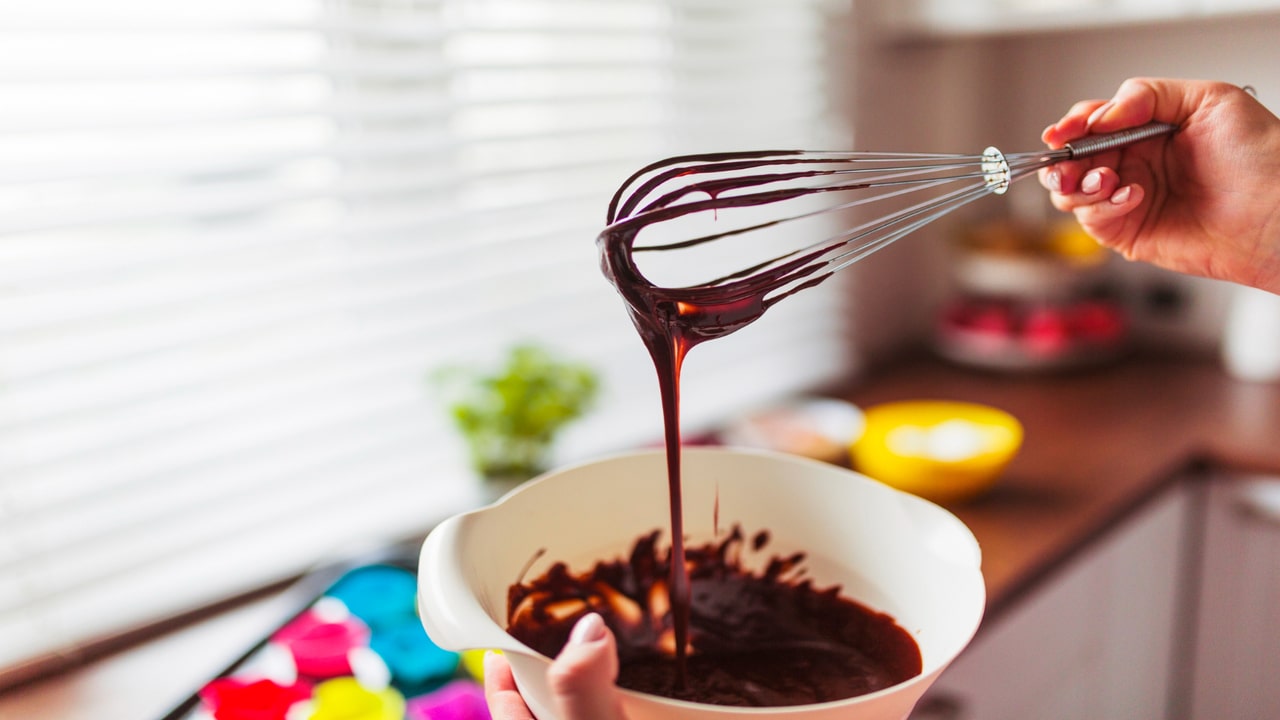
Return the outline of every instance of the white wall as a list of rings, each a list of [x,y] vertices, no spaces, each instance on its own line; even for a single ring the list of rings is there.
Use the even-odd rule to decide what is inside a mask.
[[[1009,152],[1040,148],[1039,133],[1078,99],[1109,97],[1124,78],[1139,75],[1207,78],[1252,85],[1267,106],[1280,111],[1280,11],[1225,19],[1205,19],[1111,28],[905,42],[891,38],[875,22],[880,3],[862,0],[854,12],[859,40],[854,88],[845,102],[857,129],[858,149],[968,151],[994,144]],[[858,267],[858,336],[864,353],[872,357],[926,336],[934,304],[946,283],[946,242],[956,227],[939,226],[906,239]],[[1212,351],[1218,340],[1228,287],[1222,283],[1192,279],[1117,259],[1116,270],[1135,307],[1142,336],[1155,342]],[[1037,183],[1028,179],[1005,197],[981,200],[984,212],[1013,212],[1022,217],[1049,217],[1054,214]],[[1182,315],[1168,319],[1146,311],[1143,297],[1159,285],[1173,285],[1191,298]],[[910,307],[910,311],[888,313],[886,308]]]

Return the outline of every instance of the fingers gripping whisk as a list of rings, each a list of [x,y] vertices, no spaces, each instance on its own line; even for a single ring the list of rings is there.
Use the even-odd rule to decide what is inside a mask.
[[[1114,134],[1090,137],[1062,149],[1006,155],[992,146],[979,155],[911,153],[772,151],[691,155],[659,161],[639,170],[620,187],[609,206],[607,226],[598,239],[606,269],[644,279],[635,262],[635,254],[694,249],[733,239],[768,233],[801,239],[795,247],[711,279],[673,285],[648,284],[652,290],[666,293],[671,301],[696,300],[714,290],[714,297],[756,298],[764,307],[823,280],[847,266],[971,202],[991,194],[1004,194],[1012,183],[1047,165],[1100,153],[1173,131],[1174,126],[1155,123]],[[698,233],[670,228],[695,216],[712,219]],[[728,214],[745,214],[747,221],[723,222]],[[852,218],[848,227],[829,232],[847,219]],[[820,235],[813,228],[826,228]]]

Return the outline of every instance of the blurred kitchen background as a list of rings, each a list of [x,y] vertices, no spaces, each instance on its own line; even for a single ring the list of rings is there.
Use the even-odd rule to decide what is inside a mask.
[[[1080,99],[1108,97],[1127,76],[1212,78],[1251,87],[1268,108],[1280,108],[1280,3],[1273,0],[911,0],[297,0],[188,3],[1,0],[0,5],[0,681],[10,687],[129,646],[161,623],[285,580],[331,557],[424,533],[436,519],[475,505],[485,494],[432,375],[444,366],[490,367],[515,343],[532,343],[597,372],[600,392],[589,412],[557,438],[552,464],[654,443],[662,428],[653,369],[616,295],[599,274],[595,243],[612,190],[642,164],[677,153],[772,147],[958,152],[1037,150],[1041,130]],[[696,349],[685,367],[685,428],[691,437],[713,432],[746,412],[795,396],[867,380],[902,357],[941,352],[940,320],[965,287],[955,268],[965,239],[1063,232],[1041,189],[1032,179],[896,243],[725,341]],[[1237,289],[1117,260],[1089,263],[1090,296],[1124,312],[1124,351],[1217,358]],[[1021,377],[997,351],[966,364]]]
[[[986,3],[914,3],[867,3],[901,31],[895,43],[881,30],[864,27],[854,92],[844,99],[859,146],[904,149],[963,148],[993,144],[1008,152],[1034,147],[1040,131],[1078,100],[1108,97],[1124,78],[1141,75],[1213,79],[1254,87],[1261,101],[1274,110],[1279,80],[1263,59],[1280,20],[1268,2],[1071,2],[1006,0]],[[1178,276],[1144,266],[1119,263],[1110,268],[1130,305],[1137,334],[1162,346],[1215,350],[1232,290],[1224,284]],[[854,304],[871,315],[858,325],[866,354],[876,355],[924,332],[950,279],[945,254],[937,252],[941,240],[897,244],[887,255],[853,270],[874,278],[892,278],[876,289],[878,302]],[[1054,212],[1033,182],[1016,185],[1005,211],[1014,219],[1033,224],[1051,222]],[[914,328],[904,333],[904,318],[894,312],[891,322],[871,308],[880,305],[917,310]]]

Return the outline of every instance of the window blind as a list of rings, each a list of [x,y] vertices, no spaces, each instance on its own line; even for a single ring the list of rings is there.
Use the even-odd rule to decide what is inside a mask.
[[[533,341],[594,366],[603,376],[604,400],[558,446],[561,461],[650,443],[661,436],[654,370],[616,295],[599,273],[594,241],[612,191],[634,168],[678,152],[844,144],[826,106],[823,2],[764,0],[235,0],[194,4],[149,0],[0,2],[0,677],[15,678],[108,637],[298,573],[320,559],[363,545],[425,532],[434,521],[478,502],[460,442],[425,378],[442,364],[491,363],[516,341]],[[826,382],[848,371],[836,283],[795,297],[731,339],[696,349],[685,366],[685,426],[694,433],[749,407]]]

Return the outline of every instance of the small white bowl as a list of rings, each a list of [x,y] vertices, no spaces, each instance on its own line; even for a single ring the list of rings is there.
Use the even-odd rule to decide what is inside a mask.
[[[722,448],[684,448],[683,462],[686,533],[692,543],[704,541],[737,522],[747,531],[769,530],[771,547],[779,556],[802,550],[807,554],[808,575],[819,586],[841,585],[846,596],[893,616],[916,639],[924,662],[921,675],[882,691],[835,702],[772,708],[726,707],[680,701],[623,690],[623,703],[630,720],[725,720],[740,718],[797,718],[803,720],[903,720],[931,683],[973,637],[986,605],[977,541],[958,519],[938,506],[838,466],[789,455]],[[422,546],[419,568],[419,610],[429,637],[450,651],[489,648],[503,650],[526,702],[540,720],[555,719],[546,677],[550,661],[505,633],[508,587],[522,576],[536,577],[555,561],[565,561],[574,572],[589,569],[595,561],[622,556],[639,535],[669,526],[665,456],[662,450],[621,455],[553,471],[518,488],[493,505],[447,519],[431,532]]]
[[[806,398],[753,412],[728,426],[721,434],[723,444],[738,447],[772,450],[839,464],[849,464],[849,447],[861,436],[865,426],[865,419],[861,409],[850,403],[830,398]]]

